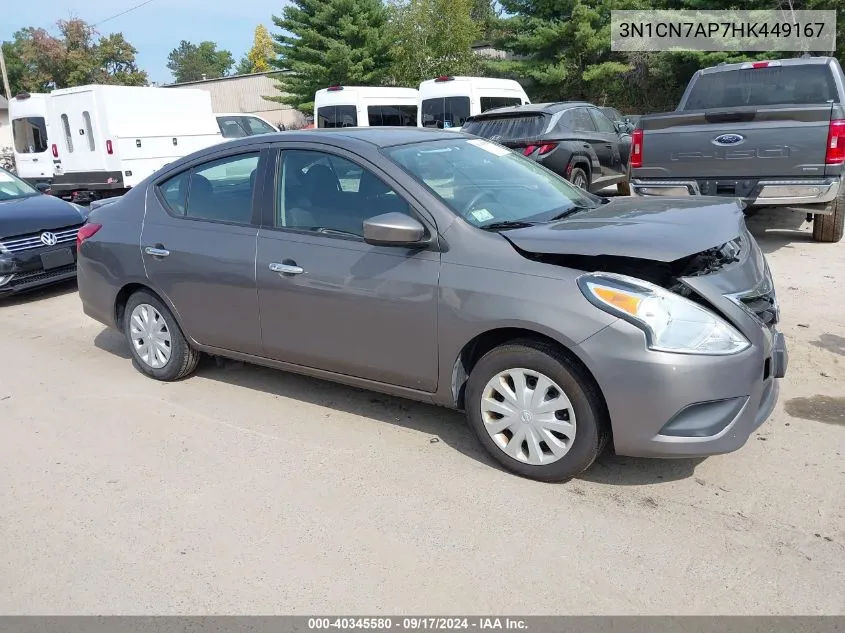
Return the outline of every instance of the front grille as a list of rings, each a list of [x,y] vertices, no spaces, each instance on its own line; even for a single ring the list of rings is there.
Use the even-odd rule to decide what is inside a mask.
[[[46,244],[42,239],[43,233],[50,233],[56,237],[56,245],[74,242],[76,240],[77,232],[82,225],[78,224],[71,227],[65,227],[50,231],[43,231],[38,233],[7,238],[3,239],[0,243],[7,251],[14,253],[37,248],[41,248],[48,245],[53,247],[53,244]]]
[[[37,284],[75,272],[77,267],[75,264],[70,265],[46,271],[36,271],[28,273],[16,274],[9,283],[9,287],[14,288],[20,286],[25,286]]]

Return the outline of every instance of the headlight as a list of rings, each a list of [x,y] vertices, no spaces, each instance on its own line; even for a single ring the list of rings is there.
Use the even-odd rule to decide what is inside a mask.
[[[631,277],[610,273],[595,273],[581,276],[578,280],[579,287],[587,299],[600,309],[631,322],[645,332],[649,349],[657,351],[691,354],[714,355],[725,355],[737,353],[748,348],[751,344],[740,332],[716,314],[691,301],[653,284]]]

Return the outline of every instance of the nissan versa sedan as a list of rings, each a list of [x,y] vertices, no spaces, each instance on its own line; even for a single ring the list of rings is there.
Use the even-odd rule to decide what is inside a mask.
[[[0,169],[0,298],[16,293],[59,282],[76,278],[76,244],[77,234],[87,214],[85,208],[42,193],[6,170]]]
[[[114,202],[93,210],[80,232],[78,283],[85,313],[124,334],[136,368],[151,378],[173,382],[193,372],[201,354],[238,359],[462,410],[485,449],[511,472],[540,480],[564,481],[587,469],[608,441],[623,455],[662,457],[698,456],[738,450],[772,412],[788,362],[773,284],[765,258],[745,226],[739,202],[721,199],[604,199],[582,191],[528,158],[489,141],[454,132],[404,128],[349,128],[260,135],[212,147],[172,163]]]

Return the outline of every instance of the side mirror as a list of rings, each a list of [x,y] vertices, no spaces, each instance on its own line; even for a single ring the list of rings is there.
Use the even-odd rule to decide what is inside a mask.
[[[621,134],[626,132],[627,127],[626,123],[625,123],[621,121],[614,121],[614,126],[617,132]]]
[[[417,220],[399,212],[391,212],[370,218],[363,223],[363,237],[365,242],[372,245],[391,246],[420,247],[424,246],[423,239],[425,235],[425,227]]]
[[[43,193],[47,193],[50,189],[50,185],[47,183],[43,182],[39,182],[35,184],[35,187],[39,192]]]

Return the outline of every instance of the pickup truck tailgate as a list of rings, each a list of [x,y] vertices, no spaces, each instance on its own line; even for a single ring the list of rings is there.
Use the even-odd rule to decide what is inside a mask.
[[[809,177],[825,175],[825,155],[832,104],[761,107],[743,107],[669,113],[644,117],[640,124],[643,130],[642,167],[634,169],[634,176],[644,178],[674,178]]]

